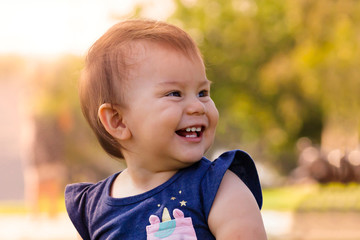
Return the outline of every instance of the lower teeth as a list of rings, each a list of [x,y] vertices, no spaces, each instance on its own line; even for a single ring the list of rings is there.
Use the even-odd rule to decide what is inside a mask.
[[[184,137],[189,138],[193,138],[197,137],[197,134],[190,134],[192,135],[187,135]]]

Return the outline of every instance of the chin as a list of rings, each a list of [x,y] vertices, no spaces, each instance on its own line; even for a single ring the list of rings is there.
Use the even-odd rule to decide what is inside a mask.
[[[205,152],[201,151],[195,152],[188,151],[190,152],[185,152],[182,154],[183,158],[182,157],[182,162],[191,164],[196,162],[200,161],[203,156],[204,156]]]

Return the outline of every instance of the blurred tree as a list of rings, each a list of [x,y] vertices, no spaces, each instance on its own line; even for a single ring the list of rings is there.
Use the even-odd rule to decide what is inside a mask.
[[[208,70],[208,77],[214,84],[212,95],[220,111],[221,116],[216,143],[218,147],[235,147],[244,146],[254,154],[273,163],[282,173],[288,173],[296,164],[296,154],[294,145],[300,137],[306,136],[316,143],[325,142],[324,133],[328,127],[332,129],[339,124],[348,127],[347,132],[356,132],[358,140],[359,124],[359,67],[359,50],[360,2],[352,0],[324,0],[318,1],[304,0],[298,1],[284,0],[175,0],[176,10],[170,21],[185,28],[196,40],[202,49]]]
[[[360,71],[359,67],[360,61],[360,20],[359,16],[360,12],[360,2],[352,0],[340,1],[308,1],[294,2],[293,7],[295,17],[293,21],[294,28],[303,29],[295,32],[297,43],[292,55],[294,64],[297,73],[300,77],[303,93],[310,98],[317,99],[324,113],[324,127],[322,133],[322,147],[323,151],[328,152],[337,148],[345,152],[351,151],[358,147],[359,142],[360,94]]]
[[[46,210],[52,215],[57,214],[57,201],[63,193],[64,184],[76,181],[96,181],[106,176],[112,171],[113,164],[102,164],[106,156],[100,149],[98,144],[81,114],[78,97],[77,84],[83,64],[83,59],[76,56],[64,56],[53,60],[44,60],[33,61],[34,67],[32,78],[29,82],[29,95],[24,104],[27,108],[28,116],[24,120],[26,127],[26,131],[31,132],[26,139],[26,149],[28,149],[24,168],[25,176],[25,188],[27,199],[35,214],[40,210],[40,203],[48,202]]]
[[[56,59],[54,62],[40,63],[34,78],[35,87],[33,112],[36,117],[40,119],[47,119],[53,124],[57,125],[61,133],[59,137],[63,139],[64,144],[64,162],[69,168],[69,176],[71,181],[92,180],[97,180],[106,176],[115,169],[112,163],[103,164],[104,160],[110,158],[101,149],[96,139],[85,120],[82,114],[78,97],[78,82],[84,62],[82,57],[68,55]],[[57,139],[48,139],[46,141],[54,141]]]
[[[19,77],[20,73],[24,73],[23,72],[25,68],[25,61],[21,56],[12,54],[7,54],[9,55],[0,55],[0,81],[6,81],[6,79],[10,79],[15,76],[15,77]]]
[[[335,148],[357,144],[359,139],[359,80],[360,2],[353,0],[279,0],[174,0],[176,9],[169,21],[184,28],[195,38],[203,52],[208,72],[208,78],[215,83],[211,93],[219,109],[221,116],[216,141],[216,148],[244,148],[258,159],[262,159],[273,164],[280,171],[286,174],[295,167],[297,159],[294,145],[301,136],[309,137],[314,143]],[[81,58],[73,56],[66,56],[53,63],[40,63],[32,83],[34,87],[34,116],[38,119],[48,119],[52,125],[42,120],[38,122],[49,124],[49,129],[57,129],[65,143],[63,150],[63,160],[70,170],[71,181],[79,181],[82,175],[96,175],[97,179],[108,174],[115,161],[107,161],[105,165],[100,159],[105,159],[81,114],[77,91],[77,82],[83,62]],[[141,16],[141,7],[137,6],[133,16]],[[56,141],[53,136],[49,141]]]

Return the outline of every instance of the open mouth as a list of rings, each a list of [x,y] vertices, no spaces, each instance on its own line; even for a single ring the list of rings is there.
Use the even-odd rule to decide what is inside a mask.
[[[201,137],[204,130],[204,127],[200,126],[191,126],[193,127],[189,127],[176,131],[176,134],[182,137],[189,138],[196,138]]]

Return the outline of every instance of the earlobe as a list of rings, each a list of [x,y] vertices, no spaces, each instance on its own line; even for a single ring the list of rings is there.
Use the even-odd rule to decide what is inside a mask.
[[[115,138],[119,140],[125,140],[131,137],[131,133],[125,123],[124,125],[123,118],[121,112],[119,108],[115,107],[108,103],[103,103],[99,108],[98,112],[98,116],[100,120],[107,132],[113,136]]]

